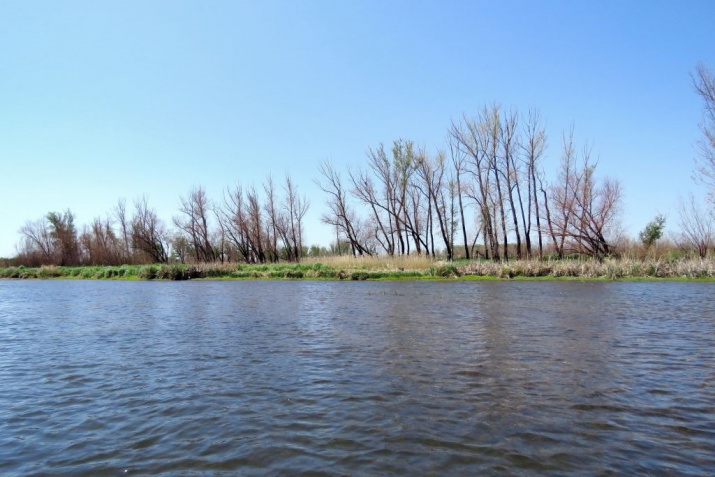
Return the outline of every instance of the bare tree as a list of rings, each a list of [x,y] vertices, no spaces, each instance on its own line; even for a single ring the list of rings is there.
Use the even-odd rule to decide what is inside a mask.
[[[362,223],[349,206],[347,198],[347,192],[338,173],[330,162],[326,160],[319,165],[318,169],[323,179],[316,179],[315,184],[328,195],[327,204],[330,211],[322,216],[322,222],[331,225],[336,229],[338,245],[340,241],[340,233],[344,236],[350,245],[353,255],[373,255],[368,244],[369,236],[365,231]]]
[[[382,143],[375,149],[368,149],[368,157],[367,168],[348,172],[353,187],[351,192],[355,198],[370,208],[375,226],[376,238],[389,255],[410,253],[410,238],[416,235],[408,209],[408,188],[410,184],[410,178],[415,169],[415,160],[414,143],[400,139],[393,142],[392,157],[389,158]]]
[[[551,187],[551,201],[553,208],[547,208],[547,215],[558,255],[562,258],[566,251],[590,255],[599,259],[611,253],[611,242],[608,235],[613,235],[616,231],[622,195],[620,182],[608,179],[598,183],[595,177],[596,164],[591,161],[589,148],[585,147],[579,159],[573,147],[573,128],[569,135],[564,137],[564,150],[558,182]]]
[[[497,212],[501,226],[503,245],[503,257],[507,262],[509,258],[508,249],[508,237],[504,204],[503,190],[500,170],[499,157],[499,151],[500,141],[502,134],[501,119],[501,113],[499,105],[494,105],[490,108],[484,108],[482,115],[483,127],[486,133],[482,135],[483,147],[487,154],[489,173],[493,173],[494,187],[490,189],[497,192],[489,198],[493,205],[493,210]]]
[[[705,258],[710,250],[712,250],[715,244],[715,230],[712,215],[703,211],[697,203],[693,195],[691,193],[687,203],[681,202],[679,206],[680,223],[681,233],[677,236],[676,241],[682,250],[695,250],[700,258]]]
[[[449,136],[449,142],[450,154],[455,175],[456,187],[456,193],[458,201],[459,215],[462,232],[462,237],[464,245],[465,257],[468,261],[470,258],[469,241],[467,235],[463,198],[464,192],[462,181],[462,176],[466,169],[466,155],[460,148],[453,136]]]
[[[148,260],[155,263],[168,263],[168,245],[166,241],[166,232],[163,224],[156,214],[154,209],[149,208],[146,196],[134,201],[135,209],[131,224],[131,232],[132,248],[145,255]]]
[[[269,260],[276,263],[279,259],[278,240],[279,230],[278,232],[279,216],[274,180],[270,174],[263,186],[266,197],[265,210],[267,217],[267,240],[268,246],[267,253]]]
[[[453,259],[452,235],[455,211],[453,211],[452,200],[448,202],[446,199],[445,192],[450,193],[449,188],[449,180],[445,179],[446,165],[446,158],[444,152],[441,151],[433,158],[426,154],[420,155],[417,171],[422,180],[426,192],[432,204],[431,210],[436,216],[444,244],[448,261]],[[457,194],[452,191],[451,197]],[[432,241],[434,245],[434,239]]]
[[[43,217],[35,221],[28,221],[20,228],[19,232],[22,236],[22,240],[19,255],[23,256],[29,265],[53,264],[57,261],[47,218]]]
[[[216,257],[213,246],[210,239],[211,233],[209,226],[209,215],[212,207],[206,195],[205,189],[202,186],[191,190],[186,197],[180,198],[180,210],[181,215],[173,219],[175,226],[187,236],[193,250],[194,258],[196,262],[211,262],[215,261]]]
[[[546,210],[550,229],[556,252],[559,258],[563,258],[567,239],[569,235],[569,227],[576,209],[576,195],[581,186],[584,171],[578,169],[577,164],[578,157],[574,147],[573,138],[573,125],[568,135],[564,134],[562,143],[563,147],[559,175],[556,183],[551,186],[549,199],[551,204],[549,209],[549,202],[545,199]]]
[[[118,265],[122,263],[122,246],[112,226],[111,220],[108,218],[104,220],[98,217],[93,220],[89,227],[85,226],[84,231],[80,237],[80,241],[83,251],[83,257],[82,262],[94,265]]]
[[[290,176],[286,174],[284,187],[285,197],[282,206],[285,216],[286,231],[284,244],[287,252],[287,256],[289,260],[299,261],[302,255],[303,241],[303,221],[304,217],[307,212],[309,204],[305,196],[300,196],[296,185]]]
[[[699,142],[699,158],[697,162],[697,173],[695,179],[709,187],[708,196],[712,209],[715,214],[715,75],[708,69],[703,64],[699,64],[694,75],[692,77],[694,86],[698,94],[704,102],[704,106],[703,121],[700,126],[704,137]]]
[[[523,144],[524,158],[527,170],[527,192],[528,198],[527,215],[527,221],[524,225],[527,249],[527,256],[531,257],[531,246],[530,237],[532,213],[535,217],[539,251],[539,259],[543,258],[543,246],[538,193],[536,181],[539,174],[540,166],[540,161],[546,147],[546,133],[538,111],[530,110],[525,125],[525,140]]]
[[[514,197],[514,189],[517,193],[518,204],[521,210],[522,219],[524,214],[519,183],[520,175],[519,165],[516,160],[517,153],[520,147],[517,128],[518,122],[518,114],[513,110],[504,114],[501,119],[500,138],[503,165],[501,163],[499,168],[504,178],[509,209],[511,210],[511,215],[516,242],[516,249],[517,259],[522,259],[522,250],[521,235],[517,215],[517,209]]]
[[[596,258],[601,258],[612,253],[610,236],[615,234],[622,195],[620,181],[609,179],[604,180],[601,184],[597,184],[593,176],[595,167],[588,168],[581,188],[576,196],[578,211],[574,218],[579,217],[571,223],[570,235],[580,245],[580,250]]]
[[[243,189],[241,185],[237,184],[233,189],[229,188],[224,192],[224,200],[222,206],[219,210],[222,222],[228,238],[234,248],[241,259],[247,262],[251,262],[253,258],[247,222],[247,215]]]
[[[484,241],[485,257],[499,260],[500,256],[492,212],[491,187],[490,181],[489,138],[488,131],[484,124],[484,116],[486,109],[477,118],[471,119],[463,116],[462,122],[458,124],[452,123],[449,133],[454,140],[457,148],[469,158],[469,171],[474,181],[473,187],[465,190],[467,194],[477,205],[479,212],[478,216],[482,230],[482,237]]]
[[[124,263],[128,263],[132,261],[131,238],[131,224],[126,211],[126,199],[120,199],[117,204],[113,212],[114,217],[117,221],[120,237],[122,251],[121,260]]]

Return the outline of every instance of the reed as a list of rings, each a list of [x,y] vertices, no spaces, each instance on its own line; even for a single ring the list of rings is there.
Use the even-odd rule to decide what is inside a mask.
[[[400,257],[329,257],[319,260],[306,260],[300,263],[256,264],[228,264],[204,263],[192,265],[180,264],[169,264],[65,267],[47,266],[36,268],[14,267],[0,268],[0,278],[12,279],[49,278],[149,280],[231,279],[272,279],[359,280],[402,279],[449,279],[461,277],[510,279],[522,278],[639,279],[715,279],[715,258],[695,258],[638,260],[632,258],[596,260],[524,260],[504,262],[480,261],[464,261],[451,263],[422,256]]]
[[[527,260],[504,262],[494,262],[478,261],[472,262],[460,269],[462,275],[486,276],[504,278],[527,277],[568,277],[594,279],[649,278],[689,278],[693,279],[708,278],[715,278],[715,259],[685,258],[677,261],[659,260],[607,259],[602,261],[590,260],[559,260],[549,261]]]
[[[305,259],[303,263],[321,263],[327,266],[338,269],[344,268],[349,269],[379,270],[386,271],[415,270],[427,270],[436,263],[443,263],[443,261],[437,261],[424,255],[410,255],[408,256],[363,256],[359,257],[347,256],[337,256]]]

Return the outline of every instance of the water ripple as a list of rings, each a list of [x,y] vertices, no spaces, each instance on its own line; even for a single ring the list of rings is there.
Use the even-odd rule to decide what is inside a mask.
[[[648,474],[708,475],[715,466],[715,321],[713,284],[647,283],[450,283],[216,282],[164,283],[35,281],[0,283],[0,473],[4,475],[234,475],[475,474],[486,473],[567,475]]]

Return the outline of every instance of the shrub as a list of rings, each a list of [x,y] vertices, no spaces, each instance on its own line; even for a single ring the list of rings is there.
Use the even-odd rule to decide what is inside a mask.
[[[142,279],[149,280],[155,279],[157,275],[157,267],[153,265],[147,265],[140,267],[138,271],[137,276]]]
[[[21,272],[18,268],[13,267],[9,267],[9,268],[4,269],[1,276],[4,278],[19,278],[19,276]]]
[[[304,275],[303,271],[299,270],[286,270],[285,273],[285,278],[294,279],[301,279],[305,276]]]
[[[237,270],[233,272],[232,271],[231,276],[235,278],[252,278],[253,274],[253,272],[249,271],[245,271]]]
[[[326,268],[325,268],[318,270],[315,275],[316,277],[321,278],[336,278],[337,276],[337,271]]]
[[[456,266],[452,264],[444,264],[439,266],[430,268],[430,275],[434,276],[445,277],[445,278],[454,276],[456,277],[460,276],[460,272]]]
[[[38,278],[54,278],[62,276],[63,274],[61,270],[54,266],[42,266],[37,273]]]

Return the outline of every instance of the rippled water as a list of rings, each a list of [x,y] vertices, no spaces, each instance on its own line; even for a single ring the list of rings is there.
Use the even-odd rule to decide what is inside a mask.
[[[686,283],[470,282],[128,282],[58,281],[0,281],[0,474],[130,475],[135,474],[273,474],[311,472],[331,474],[649,474],[708,475],[715,469],[715,284]]]

